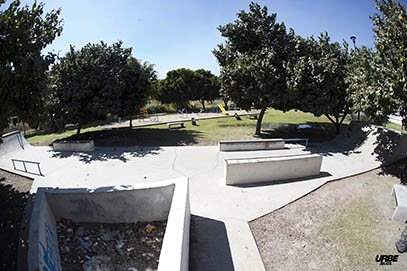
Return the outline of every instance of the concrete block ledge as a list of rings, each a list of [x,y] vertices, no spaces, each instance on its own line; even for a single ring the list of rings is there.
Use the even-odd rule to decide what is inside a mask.
[[[284,149],[284,140],[281,138],[277,139],[273,139],[253,140],[227,140],[219,141],[218,143],[219,147],[219,151],[237,151],[260,150],[267,150],[280,149]]]
[[[392,193],[395,196],[396,206],[392,219],[398,221],[406,221],[407,219],[407,187],[402,185],[396,184],[393,185]]]
[[[148,184],[97,188],[92,190],[88,189],[61,189],[39,188],[32,212],[29,234],[28,263],[28,270],[32,271],[39,270],[61,270],[56,223],[62,217],[70,219],[75,222],[118,223],[135,223],[140,221],[144,222],[167,219],[167,224],[160,255],[158,270],[188,270],[189,258],[190,214],[189,195],[189,186],[187,177],[173,180]]]
[[[279,181],[307,177],[320,175],[322,160],[322,156],[315,154],[308,154],[306,155],[299,155],[275,157],[242,159],[225,159],[225,177],[227,185],[241,185],[266,182]]]
[[[58,141],[53,143],[53,150],[56,151],[85,151],[83,152],[90,151],[94,151],[94,141],[92,140],[78,140],[76,141]]]

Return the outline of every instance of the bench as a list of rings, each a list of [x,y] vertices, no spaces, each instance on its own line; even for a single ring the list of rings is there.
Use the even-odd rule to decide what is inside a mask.
[[[219,151],[242,151],[261,150],[265,150],[284,149],[285,144],[283,139],[265,139],[261,140],[225,140],[219,141],[218,146],[219,144]]]
[[[245,185],[255,183],[260,183],[286,180],[316,176],[320,175],[320,171],[322,162],[322,156],[315,154],[308,154],[304,155],[283,156],[277,157],[254,158],[236,159],[225,159],[225,177],[227,185]]]
[[[407,219],[407,187],[402,185],[397,184],[393,184],[392,194],[394,194],[396,203],[396,208],[392,217],[393,220],[399,220],[406,221]]]
[[[171,123],[167,123],[168,129],[171,129],[173,125],[174,126],[179,126],[177,125],[181,126],[178,128],[185,128],[184,123],[185,122],[173,122]]]

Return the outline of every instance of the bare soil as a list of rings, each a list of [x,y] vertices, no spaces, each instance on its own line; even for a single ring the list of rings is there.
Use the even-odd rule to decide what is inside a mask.
[[[124,270],[156,270],[158,266],[159,258],[166,225],[166,221],[156,221],[148,223],[143,222],[135,223],[106,224],[98,223],[73,223],[68,220],[65,220],[57,224],[59,249],[60,253],[62,269],[70,271],[83,270],[103,270],[107,271]]]
[[[0,252],[0,270],[16,270],[17,268],[18,249],[21,225],[27,201],[29,197],[29,192],[31,188],[33,180],[22,176],[10,173],[0,169]]]
[[[267,270],[407,270],[407,253],[401,254],[396,250],[395,243],[399,238],[406,224],[391,220],[394,211],[395,201],[391,194],[393,184],[400,184],[400,179],[392,175],[384,174],[389,170],[377,169],[364,174],[329,183],[304,197],[274,212],[250,222],[250,226],[254,236],[264,264]],[[384,266],[375,261],[377,255],[399,255],[398,262],[393,262],[391,266]]]

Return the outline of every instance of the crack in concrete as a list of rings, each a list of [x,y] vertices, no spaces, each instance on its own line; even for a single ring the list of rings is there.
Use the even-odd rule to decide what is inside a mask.
[[[177,154],[177,150],[178,149],[174,148],[174,157],[172,162],[172,166],[171,169],[177,173],[184,177],[187,177],[190,178],[187,176],[183,173],[179,171],[175,168],[175,164],[178,156]]]

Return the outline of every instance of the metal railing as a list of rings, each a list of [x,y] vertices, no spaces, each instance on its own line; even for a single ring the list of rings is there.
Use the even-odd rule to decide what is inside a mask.
[[[27,169],[26,163],[30,164],[34,164],[37,165],[38,171],[39,172],[38,175],[43,176],[44,176],[41,171],[40,167],[40,163],[39,162],[27,161],[25,160],[11,159],[14,169],[14,170],[23,171],[27,173],[36,174],[38,173],[30,172]],[[23,164],[24,170],[17,169],[16,166],[16,162],[19,162]]]
[[[291,139],[282,139],[286,142],[294,142],[303,141],[305,142],[305,146],[307,147],[309,140],[308,138],[295,138]]]

